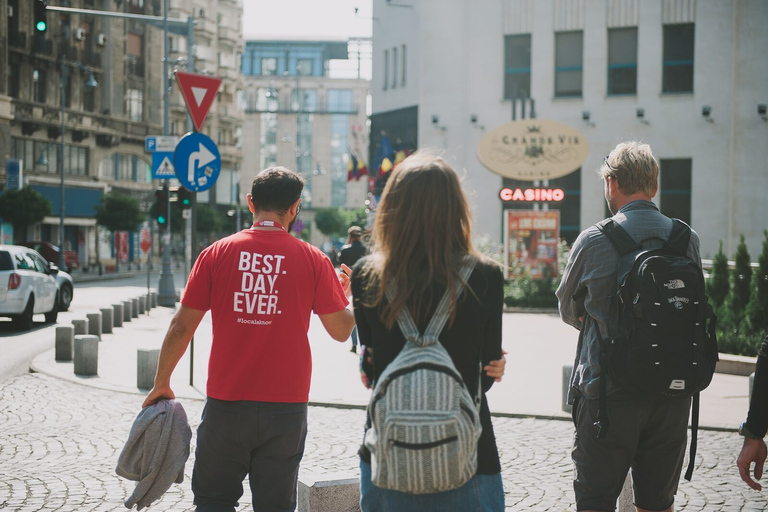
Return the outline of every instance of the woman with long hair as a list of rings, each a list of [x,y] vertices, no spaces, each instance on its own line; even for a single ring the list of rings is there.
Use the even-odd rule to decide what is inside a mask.
[[[361,480],[361,507],[364,512],[395,511],[400,512],[503,511],[504,497],[498,454],[485,392],[503,374],[504,364],[501,345],[503,297],[503,276],[499,265],[476,252],[471,241],[471,212],[457,174],[443,158],[419,151],[405,160],[392,171],[377,209],[372,235],[372,253],[356,264],[352,276],[353,302],[360,343],[367,348],[363,356],[363,367],[368,381],[374,384],[407,344],[398,320],[405,308],[420,334],[425,332],[443,297],[447,297],[447,320],[438,338],[459,373],[470,396],[480,398],[479,418],[482,429],[477,445],[477,466],[473,476],[465,483],[450,490],[414,494],[373,485],[370,447],[371,408],[366,426],[367,438],[360,450]],[[433,467],[424,467],[421,474],[432,471]]]

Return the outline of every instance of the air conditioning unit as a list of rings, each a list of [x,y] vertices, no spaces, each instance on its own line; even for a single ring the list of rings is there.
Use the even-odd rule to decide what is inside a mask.
[[[73,36],[75,40],[79,41],[83,41],[86,37],[86,33],[85,29],[81,28],[76,28],[73,32]]]
[[[107,43],[107,37],[105,34],[101,33],[97,35],[96,42],[99,46],[105,46]]]

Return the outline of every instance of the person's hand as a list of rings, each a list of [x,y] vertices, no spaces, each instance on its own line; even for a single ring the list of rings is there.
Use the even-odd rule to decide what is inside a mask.
[[[487,365],[483,368],[486,373],[486,375],[493,378],[495,382],[501,382],[503,376],[505,371],[506,360],[505,355],[508,351],[502,350],[502,355],[501,359],[492,361]]]
[[[142,405],[142,408],[152,405],[156,403],[162,399],[175,399],[175,395],[173,391],[169,385],[163,386],[159,386],[155,385],[149,393],[146,398]]]
[[[351,290],[351,281],[350,277],[353,270],[345,264],[341,264],[341,272],[339,275],[339,279],[345,294],[348,298],[352,295]]]
[[[737,465],[741,478],[750,487],[755,490],[760,491],[762,488],[761,484],[753,480],[750,475],[750,467],[753,462],[755,463],[754,476],[756,480],[760,480],[762,476],[764,464],[768,453],[765,442],[761,439],[757,439],[745,437],[742,449],[737,460]]]

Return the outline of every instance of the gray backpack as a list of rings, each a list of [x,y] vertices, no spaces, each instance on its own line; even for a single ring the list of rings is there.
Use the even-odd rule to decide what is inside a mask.
[[[398,318],[398,324],[407,341],[401,351],[380,376],[374,388],[368,408],[369,427],[363,443],[371,453],[372,483],[377,487],[414,494],[436,493],[457,488],[463,485],[475,475],[477,468],[477,445],[482,431],[479,412],[482,389],[478,381],[478,395],[473,399],[445,348],[437,339],[448,318],[449,291],[446,291],[423,335],[420,334],[407,309],[403,307]],[[461,272],[462,280],[457,291],[459,296],[476,263],[475,258],[468,258]],[[390,284],[386,296],[392,301],[396,287]]]

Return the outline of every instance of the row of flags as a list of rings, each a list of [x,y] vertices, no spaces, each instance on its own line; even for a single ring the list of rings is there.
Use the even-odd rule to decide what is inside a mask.
[[[372,162],[371,173],[365,164],[364,159],[350,150],[347,181],[358,180],[364,176],[369,176],[369,181],[383,178],[400,163],[411,154],[411,150],[403,148],[396,151],[389,141],[387,136],[384,135],[376,152]]]

